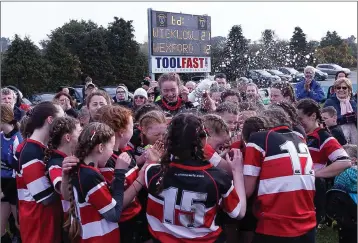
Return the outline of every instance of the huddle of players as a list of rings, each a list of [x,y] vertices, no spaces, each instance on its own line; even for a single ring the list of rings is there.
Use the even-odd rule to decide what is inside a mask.
[[[324,208],[315,195],[315,185],[318,181],[335,176],[351,165],[343,148],[327,131],[321,128],[319,105],[312,100],[304,99],[296,105],[301,122],[307,133],[307,137],[294,130],[294,122],[280,105],[259,112],[256,116],[247,117],[240,130],[241,136],[231,137],[232,132],[220,116],[212,114],[201,116],[183,112],[174,116],[168,124],[163,112],[153,106],[143,109],[141,116],[134,120],[131,111],[118,105],[106,105],[99,108],[89,124],[81,127],[78,120],[65,116],[61,107],[50,102],[44,102],[37,105],[29,112],[22,123],[22,133],[26,139],[16,149],[16,176],[19,204],[19,219],[22,242],[217,242],[228,241],[235,234],[238,221],[229,220],[223,213],[234,219],[241,219],[240,229],[247,223],[255,234],[247,242],[315,242],[315,229],[320,216],[316,220],[316,209],[321,212]]]

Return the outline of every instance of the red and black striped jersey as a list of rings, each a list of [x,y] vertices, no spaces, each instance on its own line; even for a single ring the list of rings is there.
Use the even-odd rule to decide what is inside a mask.
[[[76,212],[80,212],[78,216],[80,221],[82,230],[80,238],[80,242],[87,243],[99,243],[97,242],[115,243],[119,242],[120,238],[118,223],[111,222],[105,219],[102,215],[116,206],[116,202],[112,197],[107,183],[105,179],[101,174],[99,170],[89,165],[80,164],[77,172],[77,176],[72,180],[76,207]]]
[[[125,208],[122,211],[122,213],[119,222],[124,222],[138,215],[142,208],[142,207],[137,197],[135,197],[131,203]],[[116,161],[118,157],[119,152],[114,152],[108,161],[105,168],[101,168],[99,169],[101,173],[105,178],[107,182],[110,185],[114,178],[114,169]],[[128,151],[125,151],[131,156],[132,160],[130,166],[132,168],[127,171],[125,175],[124,190],[128,189],[133,183],[137,178],[140,169],[135,164],[136,163],[133,155]],[[135,166],[133,168],[133,163]]]
[[[237,218],[241,209],[241,203],[232,181],[228,175],[222,170],[214,167],[207,161],[190,161],[182,162],[176,161],[171,163],[167,171],[163,180],[163,191],[158,195],[157,190],[157,186],[161,178],[162,173],[160,165],[156,164],[149,165],[146,169],[145,174],[145,183],[148,190],[147,215],[147,219],[149,224],[149,229],[153,237],[157,239],[161,242],[169,242],[173,243],[180,242],[188,243],[197,242],[205,242],[210,243],[215,241],[221,233],[221,227],[216,224],[215,219],[220,205],[230,217]]]
[[[53,150],[50,158],[46,165],[46,168],[48,172],[48,175],[52,184],[55,189],[57,185],[57,184],[62,181],[62,163],[64,159],[64,158],[68,156],[62,152],[58,150]],[[70,206],[70,202],[66,200],[65,201],[63,197],[60,193],[60,197],[64,214],[64,221],[65,223],[68,218],[68,213]]]
[[[46,242],[61,242],[62,237],[61,235],[62,229],[61,220],[57,220],[63,216],[61,202],[57,200],[50,204],[45,206],[42,202],[50,197],[54,196],[55,192],[53,187],[49,179],[46,175],[46,166],[43,161],[45,146],[41,143],[31,139],[27,139],[17,147],[15,157],[17,166],[16,171],[16,179],[19,203],[18,207],[19,213],[19,224],[25,226],[20,228],[21,238],[31,243]]]
[[[258,220],[256,232],[262,234],[283,237],[296,237],[304,234],[316,226],[314,201],[315,189],[315,178],[313,168],[313,163],[307,146],[303,137],[298,135],[287,127],[278,127],[268,131],[258,132],[251,135],[246,146],[244,162],[244,175],[258,177],[258,187],[254,209],[254,213]]]
[[[347,153],[336,139],[328,132],[322,128],[317,128],[311,133],[307,134],[307,144],[311,155],[313,160],[315,170],[321,169],[325,167],[330,163],[342,159],[348,159],[349,157]]]

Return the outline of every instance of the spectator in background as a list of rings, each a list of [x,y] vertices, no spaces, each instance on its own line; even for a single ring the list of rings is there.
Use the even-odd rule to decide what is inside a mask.
[[[148,99],[148,96],[146,90],[142,88],[137,88],[139,89],[136,89],[133,96],[134,96],[133,105],[133,109],[135,112],[138,108],[139,107],[147,103]]]
[[[151,82],[150,84],[150,79],[149,78],[145,78],[141,83],[143,89],[146,91],[149,89]]]
[[[221,101],[221,94],[227,90],[223,87],[219,87],[217,83],[214,83],[210,88],[210,98],[214,101],[216,106],[220,103],[221,103],[222,99]]]
[[[12,107],[14,114],[15,120],[19,122],[25,114],[25,111],[21,109],[15,105],[16,103],[17,97],[15,93],[12,89],[7,88],[3,88],[2,90],[1,88],[1,104],[6,104],[11,106],[9,107]]]
[[[243,101],[244,100],[246,99],[246,86],[249,82],[250,83],[249,79],[245,77],[241,77],[236,80],[236,86],[237,86],[236,88],[240,94],[240,95]]]
[[[193,91],[195,88],[196,87],[196,83],[193,81],[190,81],[186,82],[185,86],[189,91],[189,93]]]
[[[73,117],[73,118],[77,118],[78,116],[77,112],[75,109],[74,101],[73,100],[71,96],[67,93],[62,91],[62,92],[57,93],[53,99],[53,101],[61,106],[61,107],[67,115]]]
[[[314,81],[315,72],[315,68],[311,66],[307,66],[304,70],[304,77],[300,82],[296,84],[296,96],[298,100],[306,98],[310,98],[314,100],[319,103],[323,101],[324,97],[324,92],[320,84],[315,80]]]
[[[88,124],[90,120],[90,114],[88,108],[85,106],[83,106],[79,111],[78,115],[78,119],[80,122],[80,124],[82,127]]]
[[[24,110],[26,112],[31,109],[30,105],[26,104],[23,100],[23,95],[21,91],[14,86],[10,85],[5,88],[8,88],[14,91],[16,95],[16,101],[15,106],[16,106],[22,110]]]
[[[132,102],[129,97],[129,94],[128,89],[124,84],[120,84],[117,88],[115,97],[113,97],[114,102],[117,104],[121,105],[125,107],[130,108],[132,107]]]
[[[259,109],[264,109],[264,106],[261,97],[259,93],[259,90],[256,84],[252,83],[248,83],[246,87],[246,101],[251,103]]]
[[[333,106],[328,106],[321,109],[321,113],[322,119],[325,125],[331,133],[333,137],[335,137],[341,145],[343,145],[347,144],[343,131],[341,127],[337,125],[337,112]]]
[[[227,79],[225,74],[221,73],[217,74],[216,74],[214,78],[214,82],[215,80],[221,88],[222,87],[226,88],[227,86]]]
[[[335,80],[337,80],[341,78],[348,78],[348,74],[343,71],[338,71],[340,72],[337,72],[335,76]]]
[[[357,112],[356,114],[357,107],[357,103],[352,97],[352,85],[351,81],[347,78],[340,78],[334,82],[335,94],[330,98],[325,101],[324,107],[333,106],[337,112],[337,123],[342,129],[346,139],[348,143],[358,144],[357,118]]]
[[[148,99],[148,103],[154,103],[155,101],[155,96],[156,98],[155,94],[154,87],[150,87],[147,91]]]

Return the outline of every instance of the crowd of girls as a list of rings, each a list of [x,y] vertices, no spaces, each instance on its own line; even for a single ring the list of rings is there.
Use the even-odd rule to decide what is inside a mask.
[[[194,105],[179,94],[184,89],[177,74],[164,74],[157,80],[162,98],[154,103],[136,102],[135,113],[121,105],[113,104],[107,93],[97,90],[87,95],[85,107],[89,114],[89,120],[68,116],[68,105],[49,102],[42,102],[29,111],[19,125],[15,120],[12,109],[5,105],[1,105],[2,171],[1,229],[3,242],[11,242],[11,236],[19,235],[24,243],[84,242],[88,243],[107,242],[139,243],[214,242],[242,242],[246,243],[279,242],[314,243],[317,226],[325,216],[325,197],[327,179],[338,175],[353,164],[338,141],[321,125],[320,107],[315,101],[308,99],[296,101],[292,87],[286,83],[274,84],[271,90],[271,105],[266,109],[259,100],[257,87],[252,84],[248,85],[245,97],[233,90],[225,91],[214,105],[209,109],[198,108],[193,112]],[[15,230],[6,230],[6,224],[11,214],[15,220]],[[209,95],[207,102],[215,102]],[[147,96],[140,90],[137,95]]]

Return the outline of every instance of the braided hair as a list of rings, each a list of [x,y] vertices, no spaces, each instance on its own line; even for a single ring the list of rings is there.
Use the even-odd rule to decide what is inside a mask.
[[[108,126],[104,124],[98,122],[94,122],[85,126],[79,137],[77,147],[76,146],[75,156],[79,159],[79,163],[76,167],[72,169],[69,175],[68,190],[70,197],[70,204],[69,213],[70,217],[68,219],[65,223],[64,228],[69,232],[69,236],[72,242],[81,234],[81,225],[79,221],[78,214],[80,212],[76,212],[75,199],[73,188],[74,179],[78,178],[79,165],[84,163],[84,159],[89,155],[98,144],[104,144],[110,141],[110,140],[114,135],[114,131]]]
[[[47,147],[44,152],[45,156],[44,157],[44,163],[46,164],[50,159],[52,153],[54,149],[57,149],[61,144],[62,137],[66,134],[71,134],[76,128],[76,124],[80,124],[78,120],[71,117],[58,117],[60,118],[55,118],[50,126],[49,137]]]
[[[184,160],[205,161],[202,139],[206,138],[207,134],[206,134],[203,120],[199,117],[195,115],[186,113],[182,113],[174,117],[170,124],[166,135],[164,139],[164,151],[165,151],[161,160],[161,174],[158,185],[157,191],[158,195],[163,189],[163,183],[171,161],[173,157],[180,160]]]
[[[223,133],[230,134],[230,130],[228,126],[225,122],[220,116],[213,114],[209,114],[205,115],[201,118],[203,119],[205,128],[209,130],[209,136],[212,132],[212,134],[217,135],[222,135]]]
[[[275,103],[270,105],[268,109],[275,108],[279,108],[283,110],[289,117],[291,121],[292,124],[296,126],[297,125],[299,124],[298,116],[297,111],[297,109],[291,104],[286,101],[280,101],[282,102]]]

